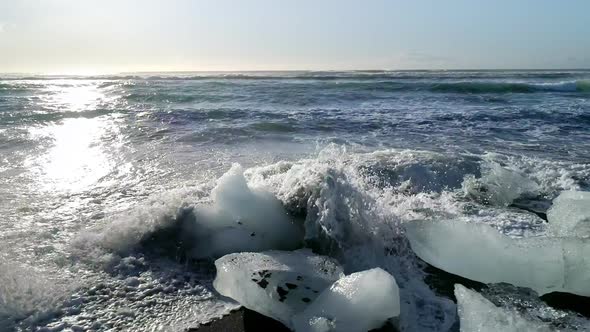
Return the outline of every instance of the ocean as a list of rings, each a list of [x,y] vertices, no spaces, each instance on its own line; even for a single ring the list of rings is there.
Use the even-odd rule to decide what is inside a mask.
[[[210,261],[195,259],[195,248],[208,245],[185,242],[179,224],[196,205],[209,204],[218,179],[238,163],[250,188],[262,188],[277,197],[287,212],[305,231],[306,246],[337,259],[348,273],[379,266],[394,275],[399,285],[403,304],[400,320],[404,331],[458,331],[458,318],[453,298],[437,287],[448,277],[436,273],[413,253],[405,236],[404,225],[417,220],[457,219],[487,223],[512,238],[545,236],[546,212],[552,200],[565,190],[590,191],[590,71],[368,71],[332,72],[140,73],[94,76],[0,75],[0,331],[69,331],[98,330],[176,331],[206,323],[238,307],[237,303],[218,295],[211,286],[215,271]],[[565,309],[554,309],[539,300],[523,303],[523,290],[499,286],[490,288],[487,295],[503,306],[543,319],[557,328],[585,329],[588,319]]]

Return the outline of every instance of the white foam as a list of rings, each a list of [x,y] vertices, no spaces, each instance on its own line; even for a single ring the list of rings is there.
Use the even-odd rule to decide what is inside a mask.
[[[74,285],[67,286],[57,282],[49,278],[42,272],[29,267],[18,264],[0,260],[0,328],[12,329],[17,322],[25,326],[32,324],[49,317],[58,311],[60,306],[66,299],[69,293],[73,291]]]
[[[282,162],[273,165],[250,169],[245,173],[252,186],[269,189],[278,197],[289,211],[306,216],[305,225],[305,237],[311,243],[318,244],[317,248],[337,256],[343,265],[351,271],[365,270],[379,266],[393,275],[400,286],[401,301],[406,304],[400,309],[401,330],[439,331],[449,329],[455,322],[456,312],[454,302],[438,296],[423,282],[424,275],[421,263],[417,261],[402,234],[401,221],[440,215],[452,216],[461,212],[461,205],[449,191],[409,194],[404,191],[408,180],[412,182],[411,187],[424,185],[419,179],[414,183],[414,170],[427,170],[429,167],[419,167],[433,159],[439,164],[452,163],[455,157],[426,152],[398,150],[390,150],[364,154],[350,154],[343,148],[332,146],[321,151],[317,158],[300,160],[294,163]],[[387,169],[397,169],[392,185],[375,182],[374,178]],[[459,186],[461,177],[456,181],[452,177],[440,176],[449,180],[449,187]],[[441,170],[432,170],[431,177],[435,178],[437,173],[443,174]],[[434,186],[437,190],[446,186]],[[401,178],[401,183],[394,181]]]
[[[537,184],[540,188],[541,193],[551,193],[564,190],[580,190],[580,179],[588,178],[590,175],[590,165],[547,160],[539,158],[522,156],[506,155],[494,153],[488,153],[483,156],[483,160],[485,164],[498,164],[507,169],[521,175]]]
[[[115,265],[120,255],[127,255],[143,241],[162,230],[177,227],[177,237],[182,240],[184,247],[191,250],[187,253],[194,258],[220,257],[228,253],[244,251],[259,251],[273,249],[294,249],[301,245],[303,234],[302,228],[290,218],[278,199],[265,189],[249,188],[240,165],[236,164],[218,180],[216,186],[212,189],[208,203],[203,201],[204,191],[176,190],[152,197],[131,211],[124,214],[99,231],[95,229],[81,233],[73,243],[73,247],[81,255],[103,265]]]
[[[194,200],[203,195],[202,189],[197,188],[197,190],[183,188],[175,190],[167,191],[160,194],[151,196],[130,210],[122,212],[110,217],[103,226],[93,227],[78,234],[72,241],[72,249],[77,256],[85,261],[103,266],[117,264],[118,260],[115,255],[127,255],[146,237],[160,230],[173,226],[181,212],[189,206],[187,202]]]

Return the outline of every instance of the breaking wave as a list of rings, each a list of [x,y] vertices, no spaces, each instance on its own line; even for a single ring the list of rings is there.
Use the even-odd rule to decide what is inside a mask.
[[[41,321],[57,313],[59,308],[67,299],[67,295],[75,287],[71,285],[66,285],[53,280],[42,271],[38,271],[31,267],[0,259],[0,330],[4,329],[9,330],[24,326],[34,325],[37,321]]]
[[[386,150],[369,153],[353,153],[342,147],[334,145],[322,150],[315,158],[287,161],[248,169],[241,175],[232,169],[234,180],[208,184],[195,191],[174,191],[150,200],[125,216],[114,219],[107,227],[82,233],[73,246],[76,257],[109,270],[126,256],[139,252],[163,255],[182,260],[200,257],[201,251],[216,252],[205,246],[203,241],[214,241],[203,237],[195,247],[191,224],[203,222],[203,218],[219,218],[205,223],[225,223],[223,217],[215,213],[203,213],[203,206],[212,206],[215,211],[233,211],[231,200],[216,201],[215,196],[246,197],[256,192],[270,192],[279,200],[291,219],[305,229],[304,244],[317,252],[337,258],[349,273],[379,266],[393,274],[401,288],[402,302],[409,304],[402,307],[401,319],[404,330],[445,331],[456,323],[456,305],[428,283],[424,263],[414,255],[404,235],[404,224],[417,220],[448,218],[476,219],[490,224],[509,235],[522,236],[525,232],[543,233],[543,220],[521,201],[542,202],[566,189],[579,189],[583,184],[578,179],[590,176],[590,167],[582,165],[566,166],[556,163],[519,157],[491,154],[482,156],[438,153],[410,150]],[[260,201],[252,211],[261,210],[263,215],[249,214],[243,223],[260,222],[256,232],[273,232],[272,227],[264,218],[273,201]],[[240,230],[228,232],[230,237],[240,236]],[[214,242],[205,242],[212,247],[219,246]],[[505,206],[511,206],[516,210],[506,211]]]

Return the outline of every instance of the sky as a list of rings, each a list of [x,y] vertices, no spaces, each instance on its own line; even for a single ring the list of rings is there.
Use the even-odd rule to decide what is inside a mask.
[[[41,73],[100,73],[146,71],[251,70],[338,70],[383,69],[537,69],[590,68],[590,1],[582,0],[333,0],[0,0],[0,72]]]

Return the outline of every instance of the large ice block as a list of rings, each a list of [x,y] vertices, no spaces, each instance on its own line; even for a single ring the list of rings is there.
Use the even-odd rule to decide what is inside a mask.
[[[291,326],[291,316],[305,309],[322,291],[344,275],[340,266],[330,258],[313,254],[310,250],[302,250],[292,252],[278,251],[270,251],[258,253],[239,253],[226,255],[216,261],[217,274],[213,284],[215,288],[220,294],[233,298],[245,307],[283,322],[286,326]]]
[[[547,211],[548,225],[548,229],[553,235],[560,236],[590,237],[590,192],[574,191],[564,191],[554,200],[551,208]]]
[[[460,220],[448,220],[444,221],[423,221],[408,223],[406,227],[406,234],[415,253],[422,259],[432,265],[448,272],[474,280],[486,283],[506,282],[518,286],[531,288],[541,294],[557,291],[570,293],[586,296],[590,294],[590,242],[575,238],[543,237],[514,239],[504,235],[485,224]]]

